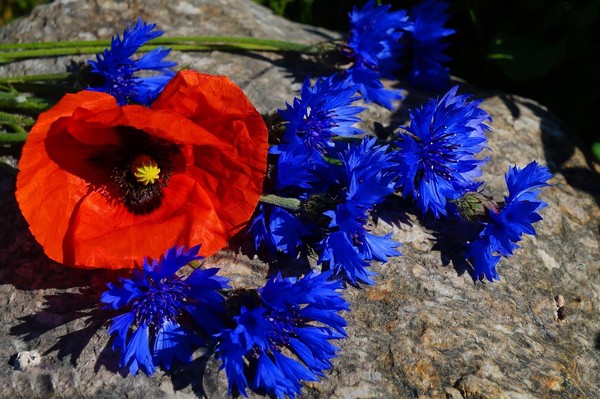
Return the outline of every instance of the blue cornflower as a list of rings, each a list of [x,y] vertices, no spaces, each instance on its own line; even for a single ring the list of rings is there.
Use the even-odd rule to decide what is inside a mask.
[[[116,335],[113,348],[121,351],[121,367],[128,367],[130,373],[135,374],[140,368],[148,375],[152,374],[160,363],[168,370],[175,361],[189,362],[195,345],[202,343],[201,337],[195,333],[195,329],[188,327],[189,320],[194,320],[207,335],[213,334],[222,323],[221,318],[224,312],[224,301],[218,290],[228,288],[227,279],[215,275],[219,269],[196,269],[184,280],[176,274],[184,265],[203,257],[197,256],[200,246],[195,246],[186,251],[182,248],[170,248],[160,260],[144,260],[143,270],[134,270],[132,279],[121,278],[121,286],[111,283],[107,284],[109,289],[102,294],[100,301],[108,305],[108,309],[123,310],[126,312],[113,318],[108,333]]]
[[[287,138],[292,142],[271,147],[271,152],[278,155],[276,168],[272,176],[273,184],[269,192],[277,195],[305,200],[320,184],[321,177],[326,173],[327,165],[319,152],[311,146],[305,146],[296,134]],[[261,204],[257,208],[248,231],[253,235],[256,250],[265,245],[272,255],[279,252],[296,257],[299,248],[303,246],[303,238],[313,233],[313,224],[305,218],[301,217],[296,213],[275,205]]]
[[[509,170],[505,177],[509,193],[505,200],[504,206],[499,213],[491,213],[492,222],[486,225],[481,234],[489,237],[492,248],[503,256],[510,256],[517,247],[515,243],[521,240],[522,233],[535,235],[535,230],[531,224],[543,218],[536,212],[547,205],[543,201],[536,200],[541,188],[548,185],[546,181],[552,177],[547,168],[539,165],[534,161],[522,169],[515,166]]]
[[[404,52],[404,67],[408,69],[408,78],[411,84],[431,90],[447,89],[449,81],[448,68],[443,65],[451,58],[443,53],[450,45],[443,40],[456,32],[452,29],[444,28],[449,16],[445,12],[449,6],[445,1],[433,0],[424,0],[412,8],[409,13],[409,19],[410,23],[405,26],[406,35],[402,39],[406,45]]]
[[[455,200],[467,192],[475,192],[480,184],[473,180],[481,174],[479,168],[486,160],[478,160],[474,156],[486,147],[485,131],[491,130],[485,123],[492,120],[489,114],[479,107],[481,100],[473,100],[470,95],[457,95],[458,86],[454,86],[440,99],[430,99],[424,106],[410,112],[410,126],[405,129],[408,134],[402,135],[398,144],[399,181],[404,196],[415,199],[418,207],[423,214],[430,212],[438,219],[441,215],[447,215],[447,201]]]
[[[332,272],[317,274],[312,272],[301,278],[283,278],[279,275],[268,280],[264,287],[257,291],[247,290],[233,291],[228,302],[232,306],[232,325],[215,335],[217,342],[215,350],[216,357],[220,359],[229,381],[229,393],[236,391],[247,397],[246,389],[281,398],[299,396],[302,386],[301,381],[317,381],[319,377],[324,377],[323,371],[332,367],[331,360],[336,354],[337,348],[328,340],[344,338],[346,322],[338,313],[350,309],[338,290],[343,287],[340,281],[328,281]]]
[[[146,24],[139,18],[133,29],[128,26],[124,31],[122,40],[118,35],[112,38],[111,48],[106,50],[101,54],[96,55],[96,61],[89,60],[93,83],[89,83],[87,89],[95,91],[105,92],[115,97],[119,105],[134,103],[145,105],[150,105],[162,90],[168,81],[174,76],[174,72],[168,70],[177,63],[163,60],[169,53],[171,49],[158,48],[146,53],[137,60],[131,59],[135,52],[147,42],[163,34],[161,30],[154,30],[156,24]],[[160,73],[154,76],[142,77],[135,76],[141,70],[152,70]]]
[[[250,226],[249,231],[254,237],[255,248],[257,249],[263,245],[267,247],[272,254],[279,252],[296,257],[298,250],[303,244],[303,238],[311,234],[312,230],[309,225],[290,211],[278,206],[267,204],[260,204],[257,209]]]
[[[304,144],[316,149],[322,154],[326,153],[327,148],[332,146],[331,139],[335,136],[347,136],[364,133],[353,125],[361,120],[357,115],[365,108],[351,105],[356,99],[356,89],[347,79],[343,80],[335,75],[330,77],[318,79],[312,88],[308,77],[304,82],[300,92],[301,98],[294,98],[293,105],[287,104],[286,110],[279,110],[279,113],[286,123],[286,131],[282,139],[288,143],[292,142],[295,134]]]
[[[484,275],[491,281],[498,278],[495,268],[500,256],[493,256],[494,253],[507,257],[512,255],[514,250],[518,248],[517,242],[521,240],[523,234],[536,235],[533,223],[543,219],[537,212],[547,205],[537,198],[541,188],[548,185],[547,181],[552,177],[548,169],[534,161],[522,169],[515,166],[511,168],[505,176],[509,194],[505,199],[504,205],[499,212],[490,212],[491,221],[482,223],[484,227],[479,235],[479,239],[472,242],[468,245],[467,257],[472,259],[476,279]]]
[[[372,138],[363,140],[360,144],[349,146],[339,157],[345,172],[340,180],[341,186],[345,188],[345,192],[335,210],[330,210],[323,213],[331,219],[329,226],[330,231],[319,244],[320,254],[319,263],[327,262],[337,275],[341,275],[353,284],[359,282],[374,284],[370,276],[374,274],[366,269],[372,259],[387,262],[387,257],[401,255],[396,249],[400,244],[390,239],[391,234],[386,236],[377,236],[368,232],[364,226],[368,220],[368,212],[395,191],[395,171],[396,165],[393,159],[394,155],[387,151],[389,147],[376,145],[376,139]]]
[[[380,80],[382,78],[394,78],[395,71],[400,67],[397,59],[402,47],[399,40],[403,34],[402,29],[407,27],[408,17],[405,10],[390,11],[391,5],[376,5],[375,1],[371,0],[359,10],[355,7],[349,15],[350,23],[348,46],[344,55],[352,61],[353,65],[345,72],[349,79],[355,84],[362,95],[366,100],[375,102],[390,109],[393,107],[391,101],[403,98],[398,90],[385,89]]]

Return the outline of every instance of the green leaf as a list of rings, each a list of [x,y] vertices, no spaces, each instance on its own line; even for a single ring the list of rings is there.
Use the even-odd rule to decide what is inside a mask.
[[[596,142],[594,143],[593,143],[592,147],[591,147],[593,155],[595,156],[598,162],[600,162],[600,142]]]

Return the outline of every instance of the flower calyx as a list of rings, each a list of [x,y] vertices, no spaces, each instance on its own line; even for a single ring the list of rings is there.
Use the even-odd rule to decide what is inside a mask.
[[[452,202],[456,205],[461,216],[470,221],[484,220],[488,218],[490,211],[497,214],[500,212],[500,206],[489,197],[477,192],[467,192],[462,197]]]

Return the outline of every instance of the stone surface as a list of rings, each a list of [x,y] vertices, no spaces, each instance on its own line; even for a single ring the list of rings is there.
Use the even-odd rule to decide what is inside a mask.
[[[537,103],[519,97],[467,89],[486,99],[483,106],[494,118],[490,144],[492,157],[484,170],[488,193],[499,199],[504,195],[503,175],[510,164],[524,165],[535,159],[549,166],[555,176],[541,197],[550,205],[541,212],[545,219],[537,224],[538,237],[526,237],[514,257],[499,264],[500,283],[474,283],[461,265],[453,237],[460,234],[456,226],[430,221],[420,222],[400,198],[385,202],[375,231],[391,233],[402,244],[403,256],[372,267],[378,274],[375,287],[350,288],[344,293],[353,310],[347,314],[349,339],[340,342],[340,354],[323,383],[306,383],[303,398],[538,398],[600,398],[600,243],[600,176],[577,147],[568,129]],[[0,397],[28,397],[101,398],[142,397],[163,398],[226,397],[225,373],[218,372],[218,363],[199,355],[191,365],[152,375],[125,376],[117,367],[117,356],[111,352],[106,332],[108,315],[98,309],[98,295],[119,272],[68,269],[48,260],[31,236],[14,200],[14,178],[0,169],[0,208],[4,228],[0,232],[0,375]],[[245,35],[314,43],[333,34],[284,21],[249,1],[228,0],[150,1],[96,1],[59,1],[37,8],[32,15],[0,30],[0,41],[87,39],[110,36],[139,15],[158,24],[169,35]],[[174,54],[172,59],[202,71],[227,75],[239,84],[262,112],[271,112],[292,100],[306,73],[317,71],[308,59],[270,54],[237,55],[214,52]],[[207,260],[210,265],[221,267],[221,274],[232,278],[234,286],[260,286],[263,282],[269,266],[228,249]],[[425,100],[423,93],[411,92],[394,114],[371,104],[363,115],[365,128],[372,131],[374,121],[387,126],[405,122],[408,108]],[[72,58],[64,58],[30,61],[0,67],[0,74],[61,72]],[[39,365],[19,372],[13,367],[17,354],[35,350],[42,356]]]
[[[29,369],[39,365],[41,363],[41,359],[40,354],[35,350],[30,351],[26,351],[20,352],[17,355],[13,365],[15,370],[23,371],[27,371]]]

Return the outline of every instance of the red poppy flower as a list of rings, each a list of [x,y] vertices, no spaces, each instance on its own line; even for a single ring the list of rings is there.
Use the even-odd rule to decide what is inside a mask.
[[[33,234],[49,257],[66,265],[114,268],[131,267],[145,257],[158,257],[166,248],[202,244],[201,255],[207,256],[224,247],[228,239],[242,228],[251,216],[259,199],[266,170],[267,129],[261,116],[238,87],[225,77],[205,75],[192,71],[180,71],[150,108],[137,105],[118,106],[114,97],[104,93],[87,91],[67,95],[53,108],[40,115],[24,146],[19,166],[16,196],[22,212]]]

